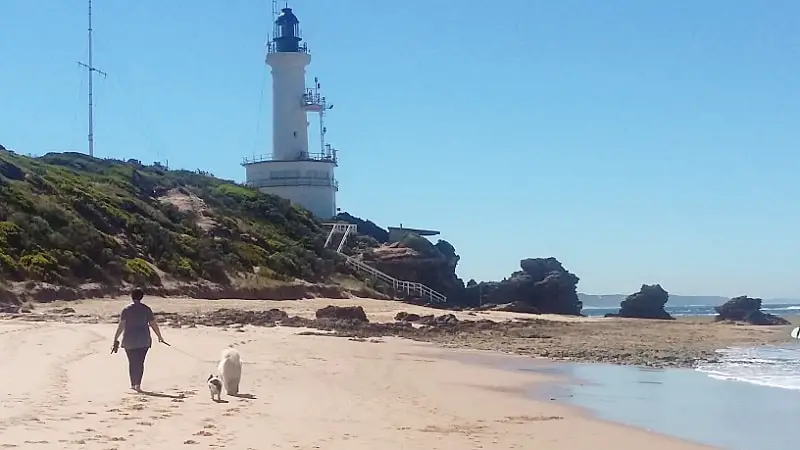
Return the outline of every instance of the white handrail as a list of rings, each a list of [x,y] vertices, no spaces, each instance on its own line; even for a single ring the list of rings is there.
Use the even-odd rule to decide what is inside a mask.
[[[342,251],[347,238],[351,233],[356,231],[356,226],[351,224],[341,223],[332,223],[330,232],[326,239],[325,246],[327,248],[336,232],[342,232],[342,238],[336,250],[341,255],[345,258],[347,263],[361,270],[390,284],[395,291],[402,291],[408,294],[417,293],[421,296],[426,297],[435,302],[442,303],[446,302],[447,298],[442,294],[421,283],[401,280],[395,278],[355,258],[345,254]]]

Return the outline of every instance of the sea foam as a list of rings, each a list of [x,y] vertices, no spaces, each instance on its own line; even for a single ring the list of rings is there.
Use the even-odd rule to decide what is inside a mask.
[[[715,379],[739,381],[759,385],[785,389],[800,390],[800,343],[795,343],[776,346],[766,346],[754,348],[729,348],[718,351],[720,361],[701,364],[696,369]]]

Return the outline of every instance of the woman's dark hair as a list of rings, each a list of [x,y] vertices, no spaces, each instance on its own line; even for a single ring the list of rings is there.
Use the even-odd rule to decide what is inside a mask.
[[[144,291],[140,288],[134,288],[131,293],[131,298],[136,301],[139,301],[143,299],[144,295]]]

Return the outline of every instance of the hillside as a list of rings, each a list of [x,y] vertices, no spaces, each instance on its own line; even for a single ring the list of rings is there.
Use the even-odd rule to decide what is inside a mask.
[[[229,285],[243,279],[322,282],[335,273],[333,254],[322,248],[326,237],[319,223],[305,210],[286,201],[201,172],[166,169],[158,165],[146,166],[136,161],[103,160],[76,153],[52,153],[36,158],[21,156],[0,148],[0,282],[7,285],[31,280],[65,286],[95,283],[106,285],[136,284],[159,287],[167,282],[200,281],[222,285]]]

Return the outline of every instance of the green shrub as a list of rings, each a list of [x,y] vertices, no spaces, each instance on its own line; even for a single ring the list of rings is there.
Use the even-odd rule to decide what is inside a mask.
[[[24,255],[19,260],[19,267],[31,278],[38,280],[49,282],[57,282],[61,279],[59,267],[57,260],[47,253],[33,253]]]
[[[161,285],[161,279],[154,269],[152,268],[148,262],[140,258],[133,258],[125,262],[126,275],[126,280],[134,284],[141,285]]]
[[[256,245],[242,242],[234,242],[232,245],[237,255],[241,261],[249,267],[260,266],[265,265],[270,255],[264,248]]]
[[[0,252],[0,274],[8,276],[15,279],[20,276],[20,269],[15,262],[14,259],[9,256],[1,251]]]
[[[401,239],[400,243],[416,251],[425,256],[439,256],[440,253],[436,246],[427,239],[415,233],[408,233]]]
[[[314,282],[329,274],[333,265],[324,260],[330,256],[321,249],[325,236],[318,222],[304,209],[287,201],[226,180],[221,180],[199,171],[167,170],[157,165],[147,166],[135,161],[103,160],[76,153],[51,153],[35,159],[0,151],[0,167],[14,167],[15,177],[0,179],[0,272],[4,276],[74,283],[89,282],[116,283],[123,279],[134,283],[161,284],[161,276],[147,261],[155,261],[163,276],[189,280],[204,279],[227,284],[230,275],[262,267],[264,275],[278,279],[303,278]],[[196,195],[205,202],[204,222],[213,221],[211,229],[197,227],[198,214],[182,211],[163,196],[170,191],[183,195]]]

